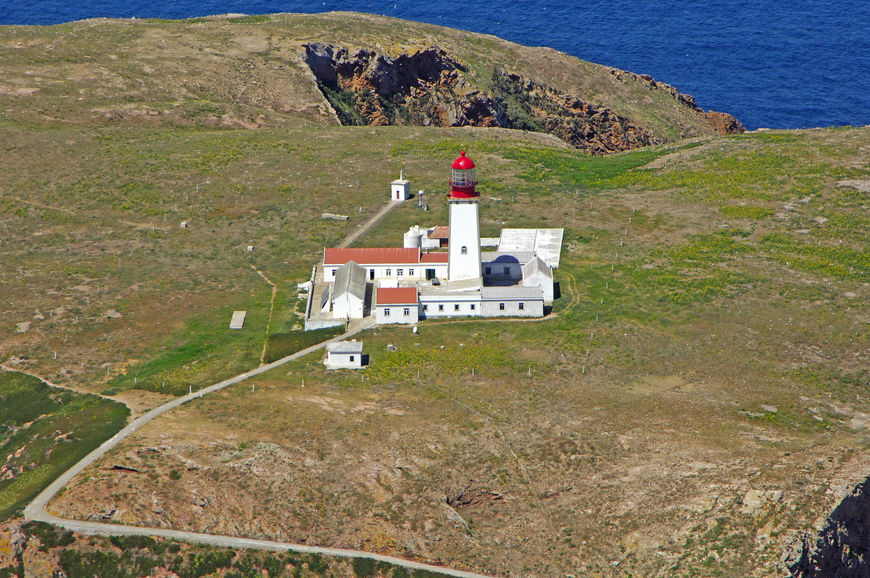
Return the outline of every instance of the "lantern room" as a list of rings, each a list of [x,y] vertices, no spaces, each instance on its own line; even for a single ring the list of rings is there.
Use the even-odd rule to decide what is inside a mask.
[[[475,173],[475,164],[471,159],[467,157],[463,149],[460,155],[452,164],[452,172],[450,182],[451,189],[450,198],[475,198],[479,196],[475,189],[477,183]]]

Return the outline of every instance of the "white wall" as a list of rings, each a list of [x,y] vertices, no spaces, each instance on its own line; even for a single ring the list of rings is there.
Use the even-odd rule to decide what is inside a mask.
[[[446,263],[435,263],[437,264],[425,263],[427,264],[379,265],[361,265],[366,271],[366,281],[375,281],[383,279],[393,280],[416,281],[422,281],[426,279],[426,269],[434,269],[436,277],[443,280],[447,278],[447,269],[448,267]],[[331,283],[335,281],[335,273],[341,266],[324,266],[323,271],[323,278],[324,282]],[[374,271],[374,278],[372,278],[372,271]],[[401,269],[402,275],[398,275]]]
[[[438,297],[424,300],[421,296],[421,318],[457,317],[455,316],[478,316],[482,315],[480,298],[469,300],[450,299],[449,296]]]
[[[543,299],[529,299],[527,300],[509,300],[487,301],[482,301],[482,313],[484,317],[543,317]],[[503,308],[499,307],[503,304]]]
[[[336,352],[328,352],[326,364],[330,368],[362,368],[362,354],[356,353],[352,354]]]
[[[538,272],[523,280],[522,285],[526,287],[539,287],[542,289],[544,302],[545,305],[552,305],[554,297],[554,283],[553,279],[542,272]]]
[[[359,319],[363,318],[364,306],[363,299],[354,296],[349,293],[345,294],[333,299],[333,317],[339,319]]]
[[[416,324],[419,320],[419,305],[408,304],[410,305],[377,305],[375,313],[377,324]]]
[[[402,201],[407,200],[410,196],[410,181],[397,181],[392,183],[391,184],[391,199],[394,201]]]
[[[449,237],[448,252],[449,256],[448,281],[457,281],[481,278],[481,266],[479,221],[478,217],[479,205],[477,199],[469,200],[451,200],[449,202]]]
[[[483,275],[485,279],[497,281],[518,281],[522,279],[522,265],[517,262],[491,262],[482,264]]]

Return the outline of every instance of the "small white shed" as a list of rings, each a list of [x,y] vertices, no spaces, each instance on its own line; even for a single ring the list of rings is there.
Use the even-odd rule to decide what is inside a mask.
[[[536,256],[522,267],[522,285],[525,287],[539,287],[542,289],[544,305],[552,305],[554,297],[554,283],[552,270],[540,257]]]
[[[404,201],[410,199],[410,181],[406,179],[400,174],[400,178],[391,182],[391,201]]]
[[[327,344],[327,355],[325,363],[327,369],[360,369],[364,367],[363,350],[363,341],[350,340],[352,341],[343,341]]]

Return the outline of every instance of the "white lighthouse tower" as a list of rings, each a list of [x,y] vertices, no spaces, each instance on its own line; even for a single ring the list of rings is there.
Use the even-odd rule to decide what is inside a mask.
[[[450,182],[451,190],[448,196],[449,212],[448,275],[448,289],[475,290],[482,287],[479,221],[479,195],[475,189],[477,182],[475,174],[475,164],[462,150],[460,156],[453,162]]]

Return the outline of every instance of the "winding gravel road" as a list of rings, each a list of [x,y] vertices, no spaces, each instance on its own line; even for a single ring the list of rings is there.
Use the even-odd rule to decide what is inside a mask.
[[[347,332],[331,339],[309,347],[291,355],[173,400],[149,411],[133,421],[65,472],[35,498],[24,510],[24,518],[53,524],[80,533],[99,535],[132,535],[155,536],[170,539],[222,547],[315,553],[336,557],[373,559],[414,570],[425,570],[445,575],[467,578],[485,578],[484,575],[427,564],[356,550],[330,548],[219,535],[214,535],[176,530],[133,526],[58,518],[46,511],[47,504],[59,491],[77,475],[116,446],[123,440],[154,419],[188,402],[266,372],[325,347],[329,343],[344,340],[372,326],[373,318]]]
[[[219,535],[206,534],[177,530],[142,527],[59,518],[45,511],[47,504],[59,491],[77,475],[136,431],[154,419],[192,400],[220,390],[266,372],[325,347],[329,343],[344,340],[374,325],[373,315],[343,334],[278,360],[176,399],[149,411],[133,421],[65,472],[35,498],[24,510],[25,519],[50,523],[79,533],[110,536],[117,535],[130,535],[153,536],[182,541],[222,547],[312,553],[345,558],[364,558],[385,562],[413,570],[425,570],[435,573],[463,578],[487,578],[485,575],[412,561],[394,557],[356,550],[321,547]],[[348,235],[339,246],[347,247],[372,227],[399,203],[390,202],[373,215],[362,227]]]

